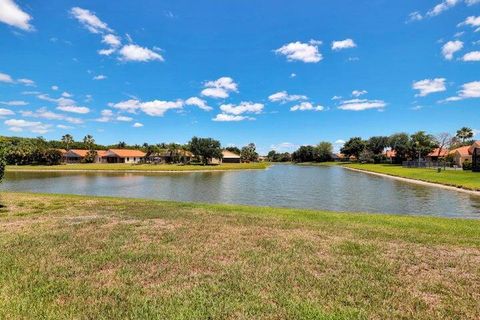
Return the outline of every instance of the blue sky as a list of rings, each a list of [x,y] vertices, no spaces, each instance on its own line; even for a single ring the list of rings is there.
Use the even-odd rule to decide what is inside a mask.
[[[388,135],[396,132],[426,130],[434,134],[447,131],[453,133],[464,125],[480,130],[480,0],[456,0],[284,1],[213,0],[209,1],[115,1],[114,7],[110,1],[52,1],[47,4],[38,1],[0,0],[0,135],[41,136],[55,140],[67,132],[80,140],[85,134],[92,134],[97,142],[108,144],[122,140],[130,143],[187,142],[193,135],[218,138],[226,146],[255,142],[262,154],[275,147],[278,151],[290,151],[300,145],[328,141],[340,143],[352,136]]]

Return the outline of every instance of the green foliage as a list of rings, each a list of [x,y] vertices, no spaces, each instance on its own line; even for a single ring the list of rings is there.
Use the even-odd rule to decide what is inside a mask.
[[[373,152],[367,149],[364,149],[360,154],[358,158],[359,161],[363,163],[371,163],[375,162],[375,160],[374,156],[375,156]]]
[[[4,159],[7,164],[22,165],[37,164],[52,165],[59,164],[61,161],[62,155],[60,151],[50,147],[50,145],[42,138],[28,139],[30,138],[0,138],[0,148],[2,151]]]
[[[1,155],[0,153],[0,184],[2,181],[4,176],[6,163],[4,158],[2,153]]]
[[[409,150],[410,148],[410,138],[408,134],[404,133],[398,133],[390,136],[388,140],[388,146],[393,150],[396,152],[396,162],[400,162],[403,160],[407,159]]]
[[[96,150],[89,150],[86,155],[84,159],[84,162],[87,163],[94,163],[96,158],[98,154]]]
[[[456,137],[464,142],[466,142],[466,140],[471,139],[474,135],[473,131],[471,128],[465,127],[460,128],[462,129],[457,130],[456,135]]]
[[[341,153],[343,154],[347,157],[353,156],[357,158],[358,159],[362,151],[364,151],[366,147],[366,142],[359,137],[354,137],[347,141],[341,149]]]
[[[208,164],[209,160],[213,158],[221,159],[222,155],[222,151],[220,142],[211,138],[203,138],[193,137],[188,144],[189,150],[197,157],[198,157],[203,164]]]
[[[292,156],[291,154],[287,152],[283,153],[278,153],[274,150],[273,150],[269,152],[267,156],[268,161],[273,162],[288,162],[292,161]]]
[[[332,144],[329,142],[320,142],[316,147],[316,161],[319,162],[327,162],[332,160],[333,148]]]
[[[376,136],[369,138],[367,142],[366,143],[366,148],[374,154],[372,155],[378,155],[383,153],[385,149],[388,145],[389,139],[389,137],[381,136]]]
[[[244,146],[241,150],[240,156],[242,162],[254,162],[258,161],[258,157],[259,157],[258,153],[256,151],[256,147],[254,143],[251,143],[246,146]]]
[[[226,147],[225,150],[232,152],[238,155],[242,154],[241,153],[241,150],[237,147]]]
[[[83,140],[84,146],[85,148],[89,150],[93,150],[94,148],[95,141],[93,137],[94,136],[88,135],[86,136],[85,136]]]
[[[321,142],[316,146],[302,146],[296,151],[292,155],[292,160],[298,163],[305,162],[327,162],[333,160],[333,145],[329,142]]]
[[[411,158],[415,159],[419,157],[423,158],[435,149],[437,145],[435,138],[431,135],[423,131],[419,131],[411,135],[409,155]]]
[[[469,160],[465,160],[462,165],[463,170],[467,171],[471,171],[473,169],[473,165],[471,161]]]
[[[74,142],[73,136],[69,134],[65,134],[67,135],[62,136],[61,140],[64,145],[64,148],[68,151]]]

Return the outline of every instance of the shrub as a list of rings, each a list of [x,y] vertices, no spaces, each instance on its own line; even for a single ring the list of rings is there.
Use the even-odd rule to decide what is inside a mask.
[[[464,171],[465,170],[472,170],[472,162],[469,160],[465,160],[462,165]]]

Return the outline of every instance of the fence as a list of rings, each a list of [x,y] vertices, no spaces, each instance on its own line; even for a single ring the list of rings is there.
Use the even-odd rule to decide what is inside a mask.
[[[457,166],[452,166],[452,164],[447,162],[441,161],[436,161],[416,160],[410,161],[403,161],[402,164],[403,167],[414,168],[448,168],[452,167],[454,168]]]

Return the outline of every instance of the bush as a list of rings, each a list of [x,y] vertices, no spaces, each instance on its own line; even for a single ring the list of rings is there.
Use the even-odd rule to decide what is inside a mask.
[[[3,179],[5,170],[5,164],[6,164],[4,159],[3,156],[0,156],[0,184]]]
[[[471,161],[469,160],[465,160],[462,165],[464,171],[465,170],[472,170],[472,168],[473,166]]]

